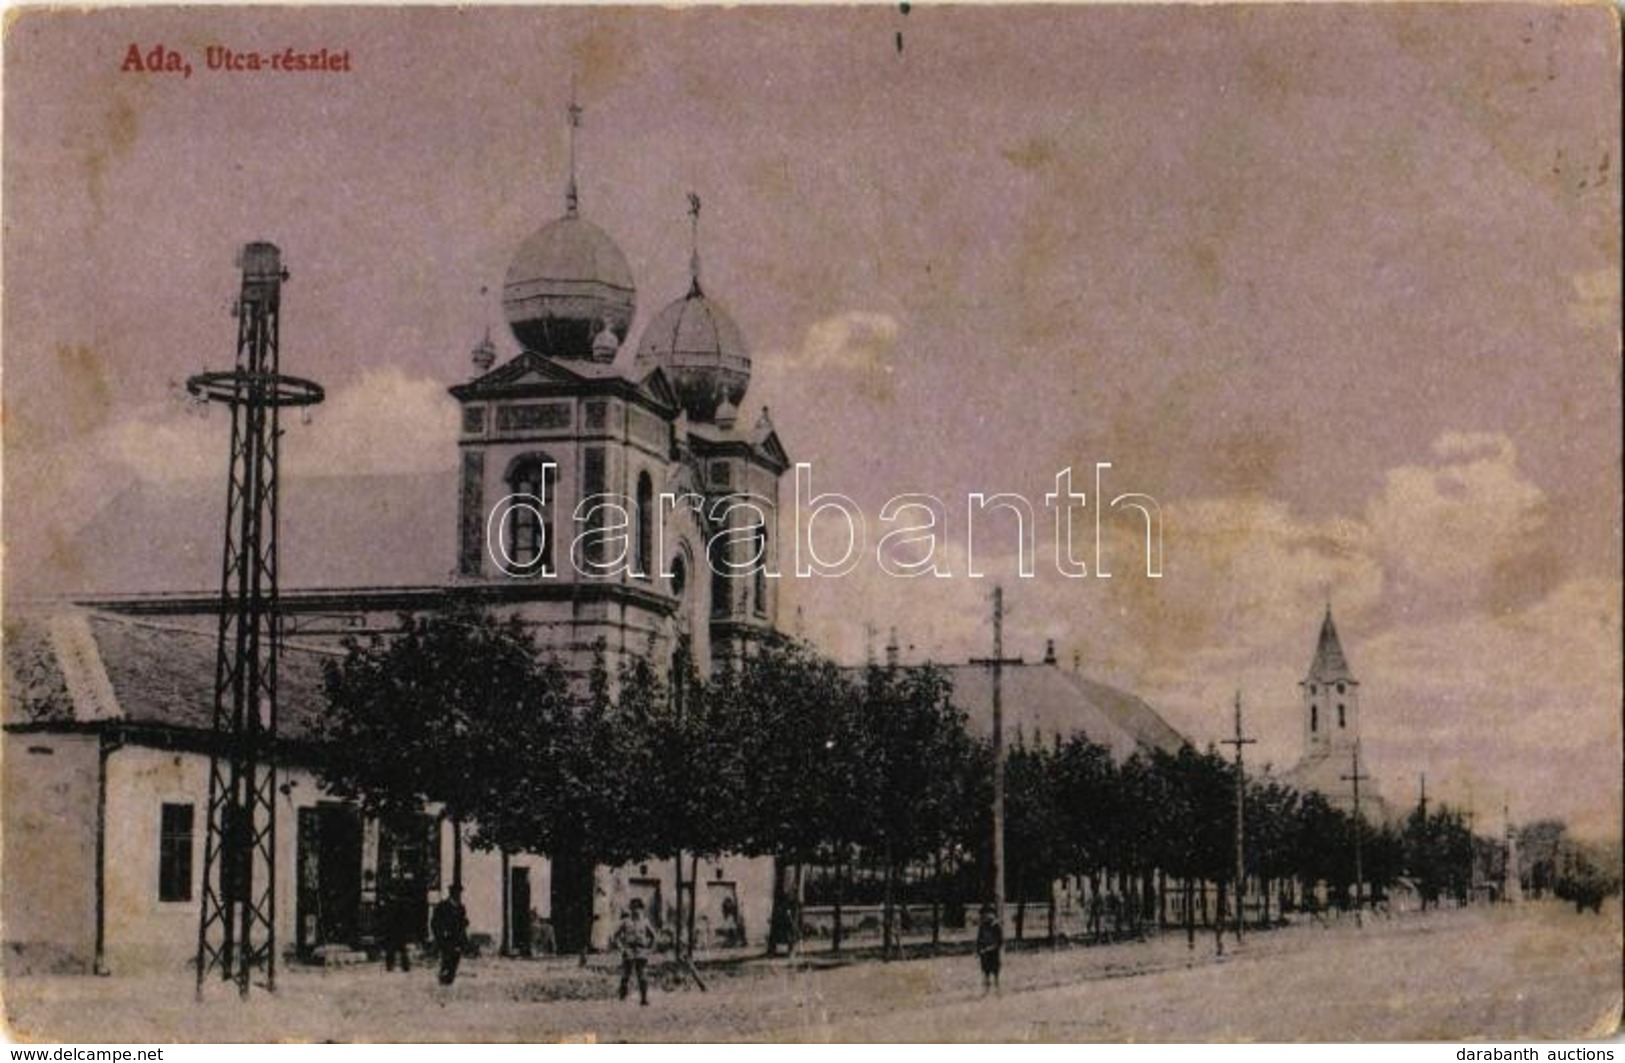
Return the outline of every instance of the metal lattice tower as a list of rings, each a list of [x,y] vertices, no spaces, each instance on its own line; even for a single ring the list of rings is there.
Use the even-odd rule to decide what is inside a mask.
[[[248,995],[252,969],[263,966],[266,987],[275,988],[276,785],[273,756],[277,719],[278,611],[278,453],[280,408],[318,404],[325,396],[319,384],[279,373],[279,308],[281,283],[287,278],[277,246],[261,242],[244,246],[238,264],[242,272],[235,367],[231,370],[203,373],[189,378],[186,388],[196,400],[223,403],[233,410],[223,555],[207,827],[198,936],[197,989],[200,998],[210,971]]]

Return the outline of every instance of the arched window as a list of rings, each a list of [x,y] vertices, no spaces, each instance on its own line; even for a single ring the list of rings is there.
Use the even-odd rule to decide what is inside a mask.
[[[642,471],[638,476],[636,499],[637,513],[636,570],[639,575],[649,577],[652,572],[653,535],[655,514],[653,484],[648,471]]]
[[[768,562],[766,529],[758,525],[755,530],[754,554],[757,560],[754,576],[754,609],[758,615],[766,615],[767,609],[766,573]]]
[[[1345,706],[1341,703],[1337,705],[1338,722],[1338,726],[1341,730],[1346,727]]]
[[[1311,708],[1311,716],[1310,720],[1311,726],[1311,732],[1314,733],[1318,731],[1318,705],[1312,703]]]
[[[529,455],[516,461],[509,471],[508,486],[511,495],[527,495],[542,500],[539,506],[534,502],[512,505],[509,510],[507,536],[507,553],[516,569],[551,572],[553,565],[553,509],[556,490],[556,466],[540,455]]]
[[[730,551],[723,535],[719,532],[711,540],[709,547],[709,566],[711,570],[711,609],[713,616],[726,616],[731,612],[732,582],[728,564],[731,560]]]

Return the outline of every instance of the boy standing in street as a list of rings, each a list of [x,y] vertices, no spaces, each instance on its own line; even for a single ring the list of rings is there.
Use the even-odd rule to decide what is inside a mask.
[[[976,938],[976,951],[979,959],[984,981],[984,995],[989,988],[998,991],[1002,948],[1002,926],[994,914],[992,905],[984,904],[981,909]]]
[[[631,977],[635,974],[639,989],[641,1005],[648,1005],[648,991],[646,973],[648,951],[654,946],[655,936],[653,928],[644,915],[643,900],[634,898],[622,918],[611,940],[611,944],[620,948],[622,964],[619,998],[627,999]]]

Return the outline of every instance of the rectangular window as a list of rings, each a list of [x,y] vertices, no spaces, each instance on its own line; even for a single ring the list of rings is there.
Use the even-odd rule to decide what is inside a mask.
[[[191,901],[192,896],[193,832],[194,808],[192,804],[162,804],[159,861],[159,900],[167,902]]]

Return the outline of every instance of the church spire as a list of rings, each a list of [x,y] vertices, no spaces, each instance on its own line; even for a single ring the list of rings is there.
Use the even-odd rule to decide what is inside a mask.
[[[1321,682],[1344,680],[1352,680],[1352,673],[1343,652],[1328,601],[1318,640],[1316,652],[1309,669],[1309,678]]]

